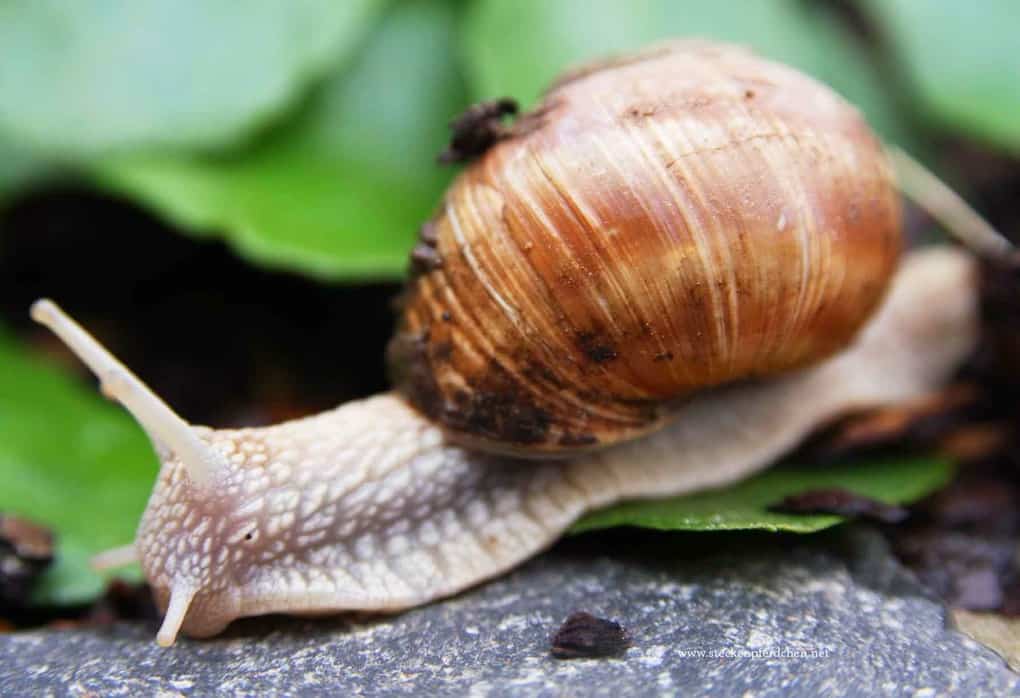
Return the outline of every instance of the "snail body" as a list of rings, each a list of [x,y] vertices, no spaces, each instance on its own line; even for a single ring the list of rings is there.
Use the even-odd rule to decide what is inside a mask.
[[[260,429],[220,430],[188,425],[84,330],[47,300],[33,306],[32,316],[55,331],[98,375],[105,393],[124,404],[151,436],[163,465],[133,545],[116,557],[137,558],[165,615],[157,640],[171,645],[181,629],[196,638],[216,634],[236,617],[274,612],[393,611],[441,598],[502,572],[555,541],[583,512],[623,499],[663,496],[724,484],[767,465],[819,424],[843,412],[915,397],[942,381],[975,343],[973,261],[965,253],[939,250],[913,254],[898,272],[898,206],[882,150],[852,107],[806,77],[731,47],[683,42],[567,77],[454,183],[426,229],[390,352],[397,390],[311,417]],[[561,460],[531,461],[517,456],[551,456]]]
[[[774,379],[712,391],[678,408],[676,419],[662,430],[637,440],[567,460],[528,461],[466,449],[450,442],[442,429],[393,392],[348,403],[330,412],[262,429],[216,430],[161,420],[162,404],[48,300],[35,304],[32,315],[52,328],[90,364],[108,393],[129,407],[152,436],[163,464],[132,546],[122,560],[138,558],[165,618],[157,638],[161,645],[173,644],[180,629],[194,637],[214,636],[235,618],[268,613],[324,614],[347,610],[394,611],[442,598],[504,572],[554,542],[582,513],[620,500],[668,496],[723,485],[767,466],[819,425],[844,412],[912,399],[940,384],[972,349],[976,340],[975,262],[962,251],[938,249],[909,255],[884,306],[852,347],[821,364]],[[191,438],[200,446],[197,461],[186,439]]]
[[[885,152],[855,108],[814,80],[735,46],[678,41],[568,75],[453,183],[433,220],[423,227],[419,273],[410,281],[399,329],[390,347],[396,385],[420,410],[464,444],[526,456],[554,455],[613,444],[657,428],[679,400],[707,387],[779,373],[816,362],[845,346],[878,304],[895,269],[900,247],[899,198]]]

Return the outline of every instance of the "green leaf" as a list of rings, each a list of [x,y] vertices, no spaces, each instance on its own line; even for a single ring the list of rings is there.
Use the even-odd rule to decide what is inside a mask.
[[[31,357],[15,346],[14,339],[0,329],[0,483],[0,511],[21,514],[54,529],[58,537],[57,562],[45,577],[37,598],[40,602],[71,603],[85,600],[100,592],[103,578],[88,567],[88,557],[105,549],[130,543],[160,465],[145,435],[123,410],[101,399],[93,387],[73,379],[42,360]]]
[[[311,81],[353,48],[383,0],[257,0],[249,3],[226,0],[72,0],[11,0],[0,4],[0,44],[5,58],[0,62],[0,126],[10,136],[50,155],[75,157],[126,146],[207,147],[233,143],[285,109]]]
[[[229,157],[132,156],[108,161],[96,169],[105,185],[142,200],[186,230],[223,234],[244,256],[264,265],[291,268],[328,279],[402,276],[416,231],[436,204],[451,173],[435,166],[435,157],[448,138],[447,122],[464,106],[464,94],[452,51],[455,18],[449,4],[433,0],[399,4],[384,20],[354,64],[334,74],[295,117],[248,150]]]
[[[842,517],[831,515],[792,515],[769,512],[768,507],[778,503],[786,496],[821,488],[842,488],[892,504],[912,502],[944,486],[952,476],[953,468],[947,461],[932,459],[903,459],[831,466],[778,466],[754,477],[722,489],[661,500],[629,502],[592,513],[579,521],[572,530],[579,532],[624,525],[670,530],[720,530],[759,529],[805,533],[821,530],[844,521]]]
[[[870,0],[864,5],[878,21],[913,80],[923,104],[935,120],[1020,153],[1020,120],[1016,116],[1020,109],[1020,51],[1018,47],[1020,8],[1015,0],[985,0],[978,4],[930,0]]]
[[[600,56],[635,49],[656,40],[681,37],[702,37],[747,44],[765,56],[793,65],[825,82],[861,108],[878,131],[888,139],[902,142],[909,139],[900,118],[872,69],[831,15],[795,0],[771,0],[767,2],[703,2],[699,0],[637,0],[625,3],[612,0],[480,0],[469,17],[464,34],[464,52],[471,82],[477,97],[512,95],[525,104],[532,104],[551,79],[566,67]]]

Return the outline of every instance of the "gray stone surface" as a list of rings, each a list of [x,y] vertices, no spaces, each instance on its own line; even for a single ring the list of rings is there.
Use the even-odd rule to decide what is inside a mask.
[[[946,627],[944,608],[926,596],[889,556],[883,540],[864,529],[808,538],[711,535],[613,539],[603,544],[612,553],[593,550],[604,538],[564,544],[509,576],[454,599],[390,618],[373,621],[258,619],[235,624],[224,638],[199,642],[184,640],[167,650],[153,644],[154,627],[124,624],[110,628],[36,632],[0,636],[0,692],[4,695],[328,695],[619,696],[662,695],[775,696],[858,695],[1020,695],[1017,678],[995,654]],[[622,659],[557,661],[548,655],[548,636],[570,612],[582,609],[621,621],[634,635],[635,644]],[[726,546],[727,552],[692,554],[689,546]]]

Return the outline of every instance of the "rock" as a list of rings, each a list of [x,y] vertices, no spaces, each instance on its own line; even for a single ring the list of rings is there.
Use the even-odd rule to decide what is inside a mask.
[[[155,627],[128,624],[63,631],[44,630],[0,636],[0,684],[7,695],[65,694],[78,695],[330,695],[627,696],[678,694],[815,696],[820,695],[1020,695],[1020,681],[994,653],[947,627],[946,612],[892,559],[882,538],[868,529],[852,528],[815,536],[620,533],[583,536],[563,544],[510,575],[453,599],[389,618],[362,620],[253,619],[235,624],[225,637],[204,641],[179,640],[175,647],[163,650],[154,644]],[[621,622],[634,642],[621,659],[552,659],[548,639],[569,614],[580,609]]]

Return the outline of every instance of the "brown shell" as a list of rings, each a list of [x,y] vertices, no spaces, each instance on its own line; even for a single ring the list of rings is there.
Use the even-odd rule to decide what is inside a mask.
[[[395,382],[412,403],[459,439],[501,451],[542,455],[629,439],[656,427],[673,401],[702,388],[789,370],[822,359],[846,345],[880,301],[895,268],[901,246],[898,197],[883,149],[858,112],[826,87],[788,67],[761,59],[743,48],[700,42],[678,42],[571,73],[554,85],[540,106],[513,125],[513,136],[494,145],[454,181],[415,254],[419,270],[407,289],[402,322],[390,350]]]

